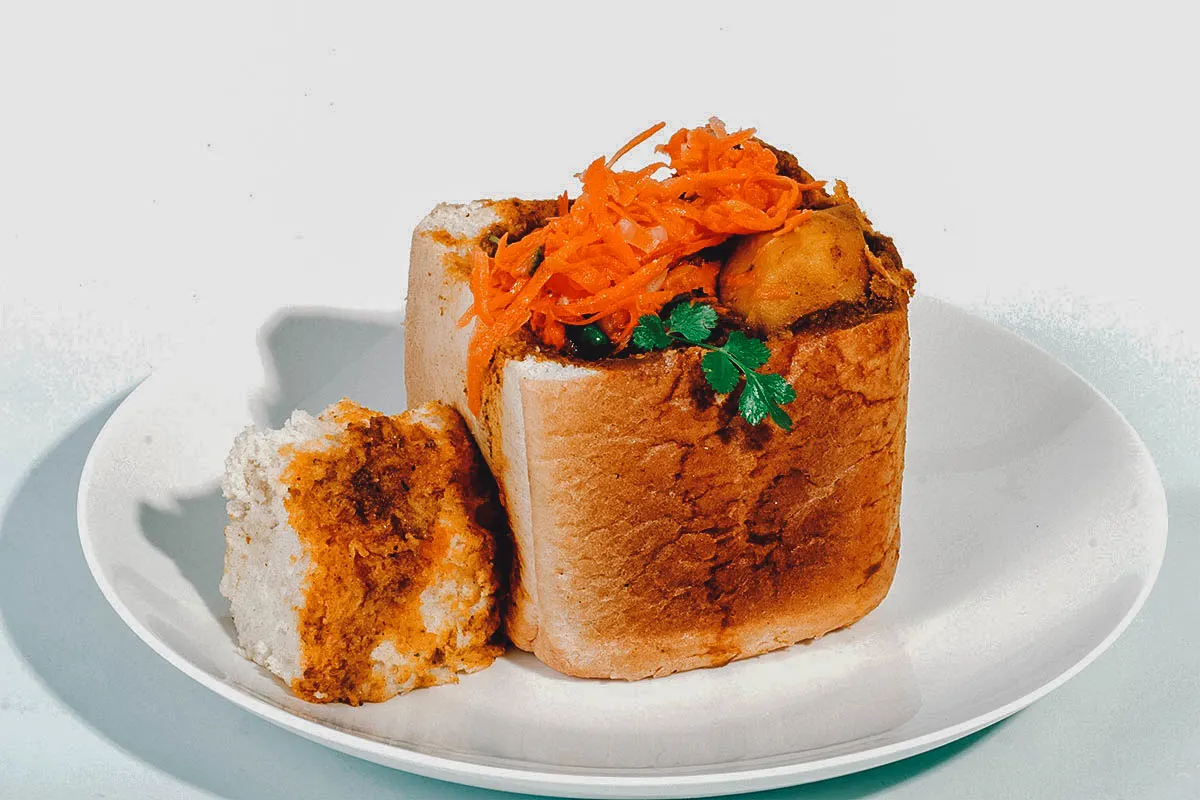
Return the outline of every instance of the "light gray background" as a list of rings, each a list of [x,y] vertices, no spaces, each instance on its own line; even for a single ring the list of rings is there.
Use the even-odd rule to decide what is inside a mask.
[[[821,177],[843,177],[880,228],[893,234],[925,293],[963,304],[1035,341],[1076,368],[1114,401],[1146,439],[1161,469],[1171,507],[1170,543],[1159,584],[1128,632],[1080,677],[1009,721],[932,753],[857,775],[768,795],[781,798],[1200,798],[1200,436],[1200,319],[1197,315],[1197,159],[1195,21],[1183,5],[876,5],[599,4],[586,12],[561,7],[315,8],[260,3],[44,5],[0,11],[0,721],[0,797],[501,797],[386,770],[302,741],[229,705],[174,671],[126,631],[91,582],[77,544],[73,502],[83,459],[100,426],[128,387],[211,330],[286,304],[385,312],[400,309],[411,226],[438,200],[558,193],[584,164],[657,119],[688,126],[718,113],[732,126],[754,125]]]

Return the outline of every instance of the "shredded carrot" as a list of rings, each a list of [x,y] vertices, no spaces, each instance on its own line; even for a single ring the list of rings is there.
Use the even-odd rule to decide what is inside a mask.
[[[664,128],[666,124],[665,121],[657,123],[636,136],[622,147],[610,158],[606,164],[607,168],[611,169],[620,158]]]
[[[813,212],[809,209],[804,209],[792,214],[787,218],[782,227],[773,233],[772,237],[789,233],[797,227],[805,222],[811,217]]]
[[[694,294],[706,302],[717,303],[716,284],[720,264],[702,258],[703,252],[737,234],[786,233],[806,221],[812,211],[800,208],[803,191],[821,186],[820,182],[803,184],[777,173],[776,155],[754,139],[754,128],[731,133],[716,119],[704,127],[679,130],[655,149],[669,158],[634,171],[614,171],[615,162],[665,128],[661,122],[638,134],[607,160],[598,157],[581,173],[582,191],[572,203],[565,192],[558,198],[557,216],[512,244],[503,236],[491,258],[478,248],[472,253],[470,283],[474,302],[459,321],[461,327],[477,321],[469,345],[467,369],[468,408],[479,414],[485,373],[505,338],[527,326],[538,340],[555,349],[566,346],[566,326],[597,323],[619,349],[626,346],[641,315],[658,313],[666,303],[683,294]],[[660,179],[654,175],[667,167],[674,173]]]

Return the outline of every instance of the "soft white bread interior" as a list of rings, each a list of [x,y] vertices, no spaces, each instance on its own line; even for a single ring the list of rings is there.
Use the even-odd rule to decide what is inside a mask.
[[[435,400],[449,404],[461,413],[498,482],[515,546],[509,603],[504,619],[510,639],[522,649],[532,650],[538,627],[538,613],[533,512],[526,452],[524,386],[545,381],[553,384],[599,372],[577,366],[543,361],[531,355],[507,360],[502,367],[503,379],[493,382],[493,396],[479,419],[467,409],[465,355],[474,325],[460,327],[457,322],[473,301],[465,278],[470,250],[483,233],[498,224],[511,224],[519,211],[510,204],[479,201],[463,205],[440,204],[417,227],[412,244],[405,326],[405,357],[406,387],[409,405]]]
[[[457,681],[456,673],[483,668],[501,651],[493,640],[498,624],[495,533],[480,524],[491,498],[490,480],[458,415],[443,404],[430,404],[391,418],[343,400],[315,418],[298,410],[280,431],[249,428],[239,435],[227,460],[224,487],[229,518],[222,594],[229,598],[239,643],[244,653],[309,701],[381,701],[419,686]]]
[[[884,599],[896,569],[899,541],[899,510],[908,378],[908,334],[906,306],[850,310],[811,327],[767,336],[772,355],[766,369],[783,374],[797,391],[790,434],[772,426],[753,427],[736,417],[731,399],[714,396],[703,379],[698,348],[672,350],[592,363],[568,361],[516,341],[500,353],[484,385],[484,403],[478,418],[468,411],[465,392],[465,361],[472,325],[456,325],[472,301],[466,279],[468,253],[487,233],[523,223],[520,200],[440,206],[416,228],[412,246],[407,314],[405,371],[409,403],[440,400],[460,409],[498,481],[516,543],[507,631],[512,641],[559,671],[578,676],[634,679],[720,664],[815,637],[856,621]]]
[[[290,525],[284,503],[288,490],[280,480],[294,453],[305,448],[327,448],[329,436],[336,434],[337,424],[297,410],[280,430],[247,428],[236,439],[227,459],[223,487],[230,521],[225,531],[227,546],[220,592],[229,599],[240,645],[245,655],[289,684],[302,675],[299,629],[299,610],[304,604],[304,585],[312,565],[295,530]]]

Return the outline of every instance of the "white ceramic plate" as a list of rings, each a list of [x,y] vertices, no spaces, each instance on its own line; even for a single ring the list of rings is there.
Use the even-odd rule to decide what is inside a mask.
[[[751,791],[832,777],[925,751],[999,721],[1061,685],[1113,642],[1147,597],[1161,563],[1167,530],[1164,492],[1145,447],[1117,411],[1070,370],[1030,345],[951,306],[919,298],[912,308],[912,382],[900,569],[887,600],[862,622],[815,642],[728,666],[635,683],[578,680],[559,675],[523,653],[513,653],[458,684],[421,690],[385,703],[357,708],[300,702],[236,651],[226,604],[217,592],[223,549],[223,504],[218,489],[224,456],[237,430],[252,422],[277,424],[294,405],[315,411],[344,394],[388,412],[403,409],[402,330],[397,324],[310,311],[283,312],[263,327],[256,350],[250,336],[208,341],[196,356],[147,380],[117,409],[94,444],[80,486],[79,525],[87,561],[102,591],[128,625],[170,663],[222,696],[290,731],[353,755],[428,776],[504,790],[586,797],[670,797]]]

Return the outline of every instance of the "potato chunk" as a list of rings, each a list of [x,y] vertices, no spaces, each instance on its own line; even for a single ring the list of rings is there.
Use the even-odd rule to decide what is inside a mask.
[[[720,273],[719,294],[722,303],[741,315],[751,327],[764,331],[788,326],[804,316],[842,301],[853,302],[863,298],[869,276],[867,247],[860,222],[853,205],[840,205],[814,212],[811,218],[791,232],[772,238],[771,234],[750,235],[740,242]]]

